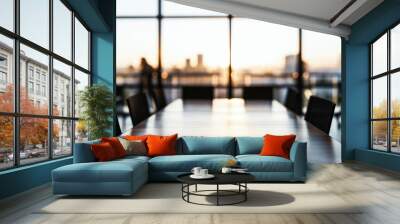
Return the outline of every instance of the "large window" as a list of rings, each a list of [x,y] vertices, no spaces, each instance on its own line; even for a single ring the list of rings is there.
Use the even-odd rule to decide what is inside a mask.
[[[78,19],[73,11],[61,0],[2,0],[0,4],[1,11],[0,19],[0,170],[72,155],[75,132],[79,117],[79,107],[75,106],[79,101],[79,92],[86,86],[90,85],[90,33],[84,24]],[[79,127],[79,141],[87,138],[85,126]],[[21,18],[15,18],[18,14]],[[19,21],[18,25],[13,23]]]
[[[399,61],[400,53],[399,42],[400,38],[400,25],[397,26],[389,30],[372,43],[370,47],[371,55],[371,109],[371,148],[377,150],[385,151],[389,152],[400,153],[400,95],[397,87],[400,85],[400,65]]]
[[[303,46],[304,82],[308,95],[317,95],[328,99],[340,104],[339,95],[340,77],[341,39],[335,36],[308,31],[286,26],[250,19],[236,17],[232,15],[191,7],[165,0],[117,0],[117,29],[116,33],[117,45],[117,112],[121,121],[122,129],[129,127],[125,122],[129,116],[124,100],[139,90],[145,83],[141,77],[141,67],[149,68],[144,62],[153,67],[153,85],[162,84],[165,94],[169,100],[179,97],[181,87],[185,85],[205,85],[214,87],[214,96],[218,98],[233,97],[242,97],[242,87],[247,86],[267,85],[283,89],[295,85],[298,74],[298,57],[300,50],[300,42]]]

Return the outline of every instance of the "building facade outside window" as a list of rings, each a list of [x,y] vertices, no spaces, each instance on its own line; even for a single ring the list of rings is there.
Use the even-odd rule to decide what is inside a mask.
[[[79,101],[79,92],[91,83],[86,81],[79,90],[70,87],[81,83],[74,75],[78,71],[90,81],[90,67],[78,65],[71,54],[76,53],[73,43],[78,42],[88,48],[78,57],[90,65],[90,32],[86,26],[64,1],[58,0],[18,0],[20,8],[16,9],[16,0],[4,1],[2,10],[10,10],[12,17],[20,16],[14,20],[20,20],[20,27],[16,29],[11,29],[8,21],[0,21],[0,122],[1,126],[0,135],[0,170],[6,169],[72,155],[73,149],[73,144],[76,140],[77,135],[81,141],[87,139],[85,126],[81,124],[79,129],[74,128],[78,125],[79,116],[72,107],[73,103]],[[74,36],[73,28],[77,29],[87,37]],[[20,13],[14,15],[15,9]],[[14,51],[18,45],[19,52]],[[52,48],[50,41],[54,43]],[[19,30],[20,34],[14,31]],[[43,12],[38,15],[38,11]],[[16,94],[20,98],[15,98]],[[49,15],[53,15],[51,19]]]

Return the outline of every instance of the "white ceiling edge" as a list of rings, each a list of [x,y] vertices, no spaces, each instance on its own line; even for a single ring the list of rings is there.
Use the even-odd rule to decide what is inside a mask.
[[[219,12],[233,15],[235,16],[249,18],[263,21],[273,23],[309,30],[348,38],[351,32],[350,26],[341,24],[337,24],[336,26],[332,26],[329,21],[295,14],[271,9],[258,7],[250,5],[235,2],[220,0],[167,0],[169,1],[185,5]],[[353,12],[358,16],[348,15],[346,19],[352,19],[354,22],[360,18],[373,8],[379,4],[384,0],[372,0],[372,2],[380,2],[377,4],[368,4],[368,7],[361,6],[360,9],[369,10],[364,13],[360,13],[359,10]]]
[[[335,27],[331,27],[329,21],[326,21],[309,17],[303,16],[275,10],[263,8],[242,4],[234,2],[230,2],[221,0],[169,0],[169,1],[185,5],[219,12],[229,14],[231,14],[235,16],[249,18],[263,21],[273,23],[309,30],[324,33],[330,34],[347,38],[350,34],[350,27],[343,25],[339,25]]]
[[[330,25],[333,27],[335,27],[340,24],[342,23],[353,14],[369,1],[370,0],[357,0],[352,4],[345,10],[341,13],[340,13],[338,17],[332,21]]]
[[[373,9],[383,2],[385,0],[369,0],[364,4],[356,11],[349,16],[343,23],[346,24],[353,24],[363,17],[364,16]]]

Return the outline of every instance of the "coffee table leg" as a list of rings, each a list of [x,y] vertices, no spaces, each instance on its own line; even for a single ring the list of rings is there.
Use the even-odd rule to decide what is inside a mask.
[[[217,206],[219,206],[219,184],[217,184]]]
[[[245,184],[245,201],[247,201],[247,191],[248,193],[247,185],[247,181]]]

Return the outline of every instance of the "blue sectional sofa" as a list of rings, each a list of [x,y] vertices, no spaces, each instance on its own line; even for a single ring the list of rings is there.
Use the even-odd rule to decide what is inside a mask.
[[[217,172],[231,159],[236,160],[241,167],[246,169],[256,177],[256,181],[263,182],[302,182],[306,181],[307,163],[306,143],[296,142],[292,146],[290,154],[290,160],[280,157],[258,155],[263,144],[263,137],[207,137],[185,136],[179,138],[177,142],[177,155],[152,157],[140,156],[129,156],[121,159],[105,162],[96,162],[89,145],[99,142],[95,141],[75,144],[74,163],[53,170],[52,175],[54,194],[80,195],[132,195],[143,185],[148,182],[175,181],[178,175],[189,172],[194,167],[199,166],[208,169],[212,172]]]

